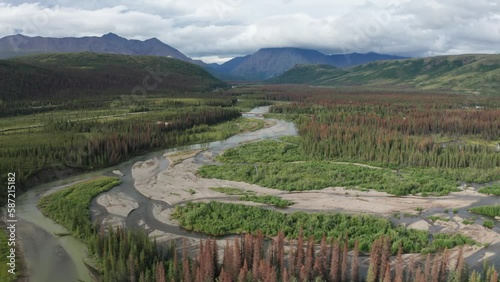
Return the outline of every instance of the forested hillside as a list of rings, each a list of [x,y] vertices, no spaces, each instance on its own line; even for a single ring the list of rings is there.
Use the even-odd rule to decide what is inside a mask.
[[[218,87],[224,87],[225,83],[217,79],[200,67],[180,60],[164,57],[117,55],[113,54],[101,54],[86,52],[82,53],[66,53],[35,55],[15,58],[7,60],[0,60],[0,100],[9,101],[24,99],[34,100],[52,98],[64,98],[69,99],[108,94],[130,94],[141,95],[157,93],[172,93],[180,91],[210,91]]]
[[[477,93],[498,95],[500,91],[500,55],[495,55],[469,55],[447,56],[414,59],[372,62],[345,70],[322,66],[300,65],[271,80],[272,83],[290,83],[331,86],[371,86],[382,87],[395,86],[407,88],[430,89],[450,89]]]

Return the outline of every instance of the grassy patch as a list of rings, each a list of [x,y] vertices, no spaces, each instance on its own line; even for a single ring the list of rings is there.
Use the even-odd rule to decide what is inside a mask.
[[[303,159],[299,151],[299,146],[296,144],[283,141],[282,142],[273,140],[264,140],[262,141],[246,144],[245,144],[236,148],[226,150],[223,155],[217,157],[217,161],[228,163],[246,163],[248,164],[259,163],[282,162],[299,161]]]
[[[238,188],[226,187],[213,187],[208,189],[229,195],[251,195],[255,194],[255,192],[248,190],[243,190]]]
[[[494,222],[491,220],[486,220],[483,222],[483,226],[487,228],[492,229],[494,226]]]
[[[475,223],[476,222],[469,219],[463,219],[462,223],[465,225],[470,225]]]
[[[294,202],[288,200],[282,199],[281,198],[277,196],[267,195],[263,196],[253,195],[246,195],[241,197],[240,198],[241,201],[250,201],[259,203],[263,203],[269,205],[276,206],[274,207],[284,208],[294,204]]]
[[[248,201],[270,205],[281,208],[284,208],[294,204],[294,202],[287,200],[282,199],[278,196],[266,195],[255,195],[255,192],[248,190],[244,190],[236,188],[226,187],[214,187],[210,189],[217,192],[224,193],[228,195],[237,195],[241,196],[238,200],[244,201]]]
[[[0,256],[1,254],[0,261],[0,281],[11,282],[16,281],[18,276],[20,272],[19,268],[20,264],[19,257],[19,251],[16,251],[16,265],[15,274],[12,274],[7,271],[11,268],[7,265],[9,262],[9,258],[6,257],[10,254],[10,248],[13,248],[8,245],[8,236],[3,229],[0,233]],[[3,224],[1,228],[4,228]]]
[[[302,212],[287,214],[259,207],[213,202],[209,203],[188,203],[183,206],[177,206],[173,215],[185,229],[217,236],[222,235],[261,231],[267,236],[276,236],[279,230],[283,231],[288,238],[293,239],[298,237],[301,227],[305,237],[313,236],[318,242],[324,233],[330,238],[340,238],[347,232],[349,236],[349,244],[354,246],[354,241],[359,240],[361,251],[368,251],[372,242],[382,234],[389,235],[392,240],[392,251],[396,252],[400,242],[405,252],[419,252],[425,248],[439,249],[474,242],[459,234],[453,235],[437,234],[431,243],[429,239],[428,232],[409,229],[399,226],[393,226],[387,219],[366,215],[350,215],[338,213],[320,213],[310,214]]]
[[[434,222],[439,220],[442,221],[448,222],[449,220],[449,218],[442,217],[438,216],[429,216],[426,218]]]
[[[487,194],[491,195],[500,196],[500,184],[496,184],[491,186],[481,188],[477,191],[480,193]]]
[[[500,216],[500,205],[491,205],[489,206],[481,206],[475,207],[470,209],[471,212],[482,215],[493,217]]]
[[[244,132],[253,131],[263,128],[265,124],[263,120],[243,118],[237,118],[237,119],[215,125],[210,126],[205,124],[199,125],[187,130],[186,132],[189,137],[189,143],[193,143],[206,142],[225,139],[236,134]]]

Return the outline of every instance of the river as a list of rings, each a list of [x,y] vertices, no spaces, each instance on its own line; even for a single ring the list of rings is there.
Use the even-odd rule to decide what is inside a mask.
[[[131,170],[136,162],[152,159],[160,160],[158,171],[164,171],[169,164],[164,155],[165,153],[185,150],[206,149],[212,157],[208,160],[204,156],[208,154],[199,154],[195,157],[195,161],[200,164],[211,163],[213,158],[224,150],[235,147],[244,142],[262,139],[273,139],[288,135],[297,135],[297,130],[293,123],[280,120],[267,120],[273,122],[273,126],[252,132],[242,133],[221,141],[179,147],[150,153],[137,157],[113,167],[72,177],[41,185],[30,190],[17,199],[17,206],[18,226],[17,233],[27,266],[27,274],[32,282],[44,282],[91,281],[90,276],[84,262],[86,255],[86,248],[81,242],[71,236],[59,237],[53,234],[67,232],[64,228],[42,215],[36,206],[41,196],[68,186],[76,182],[102,175],[114,175],[113,171],[118,170],[123,173],[122,182],[119,186],[112,188],[107,194],[112,195],[120,194],[132,199],[139,205],[127,215],[120,219],[126,228],[138,228],[148,230],[157,230],[177,235],[198,238],[205,238],[204,235],[186,231],[181,228],[158,221],[153,214],[154,209],[167,209],[173,207],[164,202],[152,200],[139,193],[135,188]],[[91,207],[92,221],[101,222],[109,216],[108,211],[93,200]],[[269,107],[257,107],[244,116],[255,118],[259,115],[268,111]],[[498,199],[483,200],[477,205],[498,202]],[[497,221],[496,231],[500,230]],[[458,212],[466,212],[465,209]]]
[[[126,228],[140,228],[145,224],[152,228],[169,233],[199,238],[205,238],[202,234],[188,232],[178,227],[162,223],[155,219],[152,213],[155,204],[163,209],[171,206],[163,202],[154,201],[144,196],[135,189],[134,182],[131,172],[133,165],[137,162],[155,158],[161,159],[159,171],[167,168],[169,162],[163,157],[164,153],[193,149],[206,149],[216,155],[228,148],[237,147],[240,143],[253,140],[277,138],[288,135],[296,135],[297,131],[293,123],[280,120],[272,120],[275,125],[252,132],[238,134],[225,140],[207,143],[184,146],[154,152],[133,158],[118,165],[98,171],[82,174],[34,187],[19,197],[16,202],[18,222],[17,234],[18,242],[21,247],[27,267],[27,274],[31,282],[49,282],[92,281],[84,262],[86,258],[86,248],[83,243],[71,236],[58,237],[54,234],[68,232],[64,228],[41,214],[37,207],[38,200],[45,194],[56,191],[80,181],[102,175],[113,175],[113,170],[119,170],[124,174],[120,185],[111,189],[108,193],[122,193],[135,200],[139,206],[124,219]],[[93,219],[99,221],[106,216],[105,211],[94,201],[91,207]],[[267,112],[270,107],[258,107],[243,116],[255,119],[259,115]],[[203,163],[204,159],[200,158],[196,161]]]

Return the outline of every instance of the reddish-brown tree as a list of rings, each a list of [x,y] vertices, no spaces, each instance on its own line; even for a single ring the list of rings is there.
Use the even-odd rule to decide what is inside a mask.
[[[343,245],[342,259],[341,270],[341,281],[343,282],[347,282],[348,280],[349,275],[348,274],[348,236],[346,232]]]
[[[300,270],[299,275],[300,282],[306,282],[310,281],[309,279],[309,275],[307,271],[305,266],[303,265],[302,265]]]
[[[287,269],[284,268],[282,271],[282,282],[290,282],[290,279]]]
[[[391,270],[389,262],[387,265],[386,263],[386,269],[384,274],[384,278],[383,282],[392,282],[391,275]]]
[[[351,281],[357,282],[358,280],[359,282],[359,242],[356,240],[355,242],[351,264]]]
[[[299,232],[299,237],[298,237],[295,261],[295,267],[296,271],[300,271],[301,269],[301,267],[304,263],[304,259],[305,255],[304,250],[304,243],[303,232],[302,227]]]
[[[187,241],[184,237],[183,242],[183,246],[182,263],[183,277],[183,281],[187,282],[191,282],[192,281],[188,255],[187,254]],[[200,241],[200,247],[203,244],[201,240]],[[203,249],[200,249],[200,253],[202,250]]]
[[[219,282],[231,282],[233,281],[230,274],[226,271],[225,271],[224,267],[222,267],[218,279]]]
[[[318,278],[318,277],[326,281],[325,272],[323,268],[321,260],[319,256],[316,256],[313,268],[313,278]]]
[[[499,276],[497,271],[494,271],[492,276],[490,280],[490,282],[498,282],[499,280]]]
[[[431,280],[429,281],[436,282],[441,282],[439,281],[440,275],[440,260],[437,255],[436,257],[435,255],[431,272]]]
[[[396,270],[395,273],[394,282],[403,282],[404,260],[403,262],[402,252],[403,253],[402,249],[402,245],[400,244],[399,246],[398,253],[396,257],[395,266]]]
[[[381,270],[380,267],[381,258],[382,250],[384,239],[383,237],[377,239],[373,242],[371,246],[370,259],[370,263],[367,276],[367,282],[374,282],[379,280]]]
[[[263,240],[263,236],[262,232],[259,231],[256,236],[254,242],[254,250],[252,266],[252,273],[254,278],[259,276],[259,269],[260,263],[262,256]]]
[[[330,281],[335,282],[339,282],[340,280],[340,264],[339,266],[340,248],[339,243],[336,239],[333,243],[332,251],[332,255],[330,267]]]
[[[248,265],[246,260],[245,258],[243,265],[243,266],[240,270],[238,277],[238,281],[241,282],[245,282],[248,275]]]
[[[283,231],[279,231],[278,233],[277,240],[277,249],[276,253],[278,263],[279,271],[281,272],[284,268],[284,257],[285,235]]]
[[[156,266],[156,281],[159,282],[166,282],[165,277],[165,269],[163,263],[164,262],[158,262]]]
[[[431,261],[430,254],[427,254],[427,258],[426,259],[424,271],[425,279],[426,281],[430,281],[431,279]]]
[[[328,269],[330,260],[330,256],[331,248],[328,246],[326,234],[323,234],[320,244],[320,249],[319,254],[318,256],[322,264],[322,268],[324,272],[325,271]],[[326,276],[325,279],[326,281]]]
[[[310,236],[308,240],[307,247],[305,262],[304,266],[309,276],[311,275],[313,269],[314,261],[314,244],[315,246],[314,237],[312,236]]]
[[[439,277],[438,280],[441,281],[445,281],[448,274],[448,263],[449,257],[447,249],[445,249],[441,258],[440,263]]]
[[[382,239],[383,240],[381,253],[380,264],[380,279],[383,280],[385,274],[385,270],[388,264],[390,264],[391,248],[391,241],[390,237],[383,236]]]
[[[248,264],[248,268],[251,269],[252,267],[254,250],[253,243],[253,237],[252,235],[247,233],[244,237],[244,249],[243,247],[244,258],[247,262]]]
[[[241,250],[240,245],[241,247],[240,240],[237,238],[234,239],[233,252],[233,257],[232,272],[232,277],[235,281],[237,279],[239,272],[242,266],[242,261]]]

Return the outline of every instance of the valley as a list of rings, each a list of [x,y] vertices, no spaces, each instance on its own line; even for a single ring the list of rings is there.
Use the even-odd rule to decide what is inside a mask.
[[[439,275],[448,279],[478,275],[494,279],[500,251],[497,189],[500,182],[500,157],[497,145],[500,141],[500,100],[498,95],[467,95],[453,87],[435,90],[415,85],[419,89],[377,88],[339,85],[241,84],[230,86],[199,67],[175,59],[87,53],[35,55],[0,61],[10,79],[22,82],[22,88],[4,82],[0,139],[1,171],[16,171],[20,188],[17,202],[20,228],[18,234],[25,267],[23,274],[33,281],[151,281],[213,279],[224,276],[225,281],[235,281],[247,262],[245,278],[252,282],[264,268],[280,281],[289,276],[304,280],[334,281],[337,274],[371,280],[391,275],[413,281],[420,272],[431,272],[430,263],[443,265]],[[156,87],[141,95],[131,91],[155,64],[160,70]],[[42,254],[55,253],[41,263]],[[63,260],[65,272],[56,271]],[[232,241],[241,250],[233,253]],[[82,93],[81,85],[89,83],[89,87]],[[119,67],[128,67],[127,71],[116,72]],[[457,265],[468,263],[468,271]],[[240,262],[231,259],[240,253]],[[371,64],[353,68],[372,68]]]
[[[311,213],[335,212],[376,215],[387,218],[395,224],[403,224],[413,228],[435,232],[446,230],[452,234],[458,231],[477,242],[463,251],[471,266],[478,256],[488,257],[491,263],[497,262],[491,255],[498,247],[498,222],[492,230],[481,226],[482,218],[477,219],[472,224],[463,222],[473,216],[467,211],[473,206],[489,204],[498,204],[498,200],[478,193],[475,188],[466,186],[464,191],[452,193],[443,197],[427,197],[415,196],[400,198],[381,192],[351,190],[343,188],[329,188],[311,192],[284,192],[239,182],[200,178],[196,172],[204,165],[213,164],[217,156],[226,156],[222,153],[250,146],[256,146],[264,140],[279,140],[280,136],[289,136],[297,132],[292,124],[275,120],[267,123],[270,127],[253,132],[239,134],[224,141],[177,148],[141,157],[101,172],[106,175],[123,175],[118,186],[95,198],[90,208],[93,219],[105,225],[122,226],[145,231],[161,245],[175,240],[181,245],[182,238],[188,238],[189,252],[198,252],[197,241],[201,238],[210,238],[197,233],[192,233],[180,228],[179,222],[171,218],[176,206],[183,206],[186,202],[205,203],[214,201],[228,204],[249,205],[247,202],[210,190],[211,187],[230,187],[263,195],[273,195],[295,202],[292,206],[282,211],[289,213],[300,211]],[[267,155],[256,154],[255,159],[265,160]],[[216,242],[221,249],[224,245],[225,238]],[[431,221],[427,219],[437,216],[441,219]],[[258,203],[256,208],[267,206]],[[420,255],[416,255],[421,261],[425,258]],[[458,227],[450,225],[448,219]],[[89,178],[82,174],[81,179]],[[241,147],[235,147],[240,144],[246,144]],[[287,156],[281,153],[275,156]],[[214,226],[223,226],[222,222]],[[255,153],[261,150],[250,150]],[[366,169],[376,169],[374,166]]]

